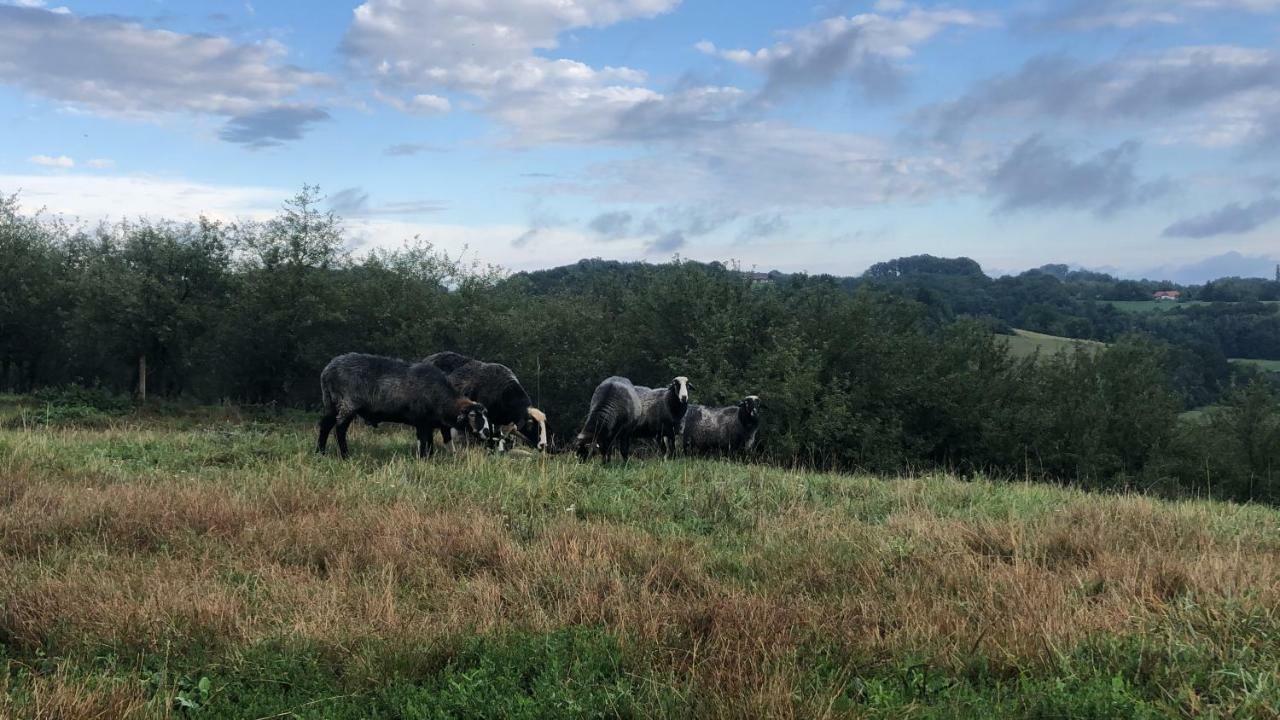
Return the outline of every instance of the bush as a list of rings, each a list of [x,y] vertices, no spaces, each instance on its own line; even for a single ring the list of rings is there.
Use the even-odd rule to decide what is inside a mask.
[[[4,423],[9,427],[80,425],[102,425],[114,418],[129,414],[133,409],[132,400],[126,396],[115,394],[101,388],[89,388],[73,385],[45,388],[34,392],[19,414]]]

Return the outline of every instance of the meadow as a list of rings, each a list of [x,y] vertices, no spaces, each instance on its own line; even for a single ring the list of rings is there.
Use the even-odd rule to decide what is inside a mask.
[[[1190,300],[1183,300],[1174,302],[1168,301],[1144,300],[1110,300],[1105,302],[1123,312],[1132,314],[1136,313],[1165,312],[1181,307],[1190,307],[1216,305],[1229,305],[1233,303],[1217,303],[1208,301]],[[1278,301],[1260,301],[1266,305],[1275,305]]]
[[[1280,373],[1280,360],[1265,360],[1236,358],[1232,358],[1229,362],[1256,367],[1267,372]]]
[[[608,468],[553,456],[464,452],[416,461],[406,429],[353,427],[351,461],[313,455],[312,416],[228,407],[63,416],[10,396],[0,406],[0,718],[23,718],[869,717],[1276,717],[1280,707],[1280,511],[1260,506],[1087,493],[1067,488],[932,475],[893,477],[826,474],[713,461],[638,461]]]
[[[1056,336],[1015,328],[1012,335],[997,337],[1005,342],[1011,356],[1021,358],[1038,354],[1044,359],[1062,352],[1073,352],[1078,349],[1093,351],[1104,348],[1106,344],[1096,341]]]

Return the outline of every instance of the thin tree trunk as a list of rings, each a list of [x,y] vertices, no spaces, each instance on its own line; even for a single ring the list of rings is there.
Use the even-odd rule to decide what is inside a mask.
[[[139,355],[138,362],[138,394],[139,402],[145,403],[146,399],[147,366],[145,353]]]

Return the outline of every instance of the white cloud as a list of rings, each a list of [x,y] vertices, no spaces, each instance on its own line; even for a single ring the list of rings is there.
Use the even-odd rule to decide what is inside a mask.
[[[114,167],[115,163],[113,160],[104,158],[94,158],[85,163],[87,167],[95,169],[109,169]]]
[[[239,114],[280,102],[306,87],[324,83],[324,77],[281,63],[286,50],[274,40],[240,45],[227,38],[154,29],[114,17],[81,17],[38,9],[0,6],[0,81],[92,111],[115,116],[148,116],[180,111],[228,115]]]
[[[29,158],[29,162],[40,166],[58,168],[74,168],[75,162],[72,158],[65,155],[54,156],[42,155],[36,155]]]
[[[46,0],[12,0],[9,4],[19,7],[26,8],[45,8],[47,4]],[[60,7],[50,8],[51,12],[63,14],[70,13],[70,10],[64,6],[58,6]]]
[[[1194,11],[1219,13],[1232,11],[1259,14],[1280,11],[1280,0],[1077,0],[1038,19],[1040,24],[1080,31],[1091,31],[1107,28],[1130,29],[1145,25],[1170,25],[1186,22]]]
[[[424,93],[415,95],[406,100],[394,95],[389,95],[375,89],[374,95],[379,100],[402,112],[424,116],[446,114],[453,108],[449,99],[438,95]]]
[[[939,157],[906,155],[879,138],[799,128],[774,122],[741,123],[658,147],[642,157],[597,164],[583,183],[558,185],[555,190],[586,195],[607,202],[713,204],[744,214],[779,208],[850,208],[874,206],[891,202],[920,202],[951,193],[981,188],[982,178],[965,165]]]
[[[715,121],[741,100],[741,92],[729,87],[694,87],[663,93],[647,87],[645,73],[626,67],[595,67],[570,59],[543,56],[558,47],[560,34],[576,29],[608,26],[626,20],[653,17],[673,9],[680,0],[370,0],[357,8],[343,44],[354,65],[378,83],[381,100],[406,112],[443,112],[453,106],[439,92],[459,93],[479,100],[478,109],[502,122],[514,144],[558,142],[607,142],[682,133],[690,126]]]
[[[295,98],[302,91],[329,83],[324,75],[305,71],[284,62],[286,48],[273,40],[243,44],[224,37],[154,29],[114,16],[77,16],[64,9],[46,10],[41,3],[25,2],[22,6],[0,5],[0,84],[12,85],[79,110],[114,117],[148,119],[174,113],[209,114],[253,121],[267,113],[298,113],[298,108],[327,117],[322,109],[301,105]],[[306,126],[297,124],[291,129],[272,128],[267,143],[299,137]],[[257,148],[260,137],[236,141]],[[244,137],[243,127],[236,126],[236,137]]]
[[[1001,122],[1015,121],[1018,133],[1073,123],[1092,131],[1105,122],[1117,126],[1130,126],[1161,143],[1186,142],[1215,147],[1268,142],[1273,135],[1280,140],[1280,53],[1270,50],[1228,46],[1197,46],[1176,48],[1086,64],[1061,56],[1041,56],[1028,61],[1017,72],[980,82],[957,100],[925,107],[916,115],[917,126],[937,140],[957,141],[973,126],[997,128],[1003,135],[1009,129]],[[1028,122],[1039,124],[1028,129]]]
[[[96,174],[58,174],[54,175],[0,175],[0,193],[20,192],[19,201],[26,211],[45,210],[50,213],[91,222],[148,216],[159,219],[195,219],[202,214],[218,219],[233,220],[239,217],[264,218],[271,216],[292,192],[273,188],[245,186],[223,186],[169,178]]]
[[[848,17],[838,16],[783,33],[784,39],[773,46],[752,51],[744,49],[718,49],[712,41],[702,40],[694,46],[700,51],[758,71],[767,77],[761,97],[770,98],[798,89],[822,88],[838,81],[852,81],[870,96],[896,91],[901,81],[901,63],[914,55],[915,47],[929,40],[947,28],[990,24],[991,20],[967,11],[947,9],[931,10],[913,8],[898,15],[866,13]],[[903,9],[904,3],[882,2],[877,5],[878,10],[894,14]]]

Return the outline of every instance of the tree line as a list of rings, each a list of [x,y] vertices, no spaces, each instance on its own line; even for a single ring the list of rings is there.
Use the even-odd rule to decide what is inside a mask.
[[[0,201],[0,386],[13,393],[74,384],[128,395],[145,386],[152,397],[313,408],[319,403],[319,371],[337,353],[359,351],[415,359],[445,348],[510,365],[548,417],[561,444],[578,429],[594,386],[603,378],[618,373],[643,384],[663,384],[676,374],[690,376],[698,389],[694,402],[725,405],[756,393],[766,405],[761,433],[766,461],[890,474],[939,469],[1106,487],[1280,501],[1280,405],[1274,385],[1261,376],[1225,376],[1213,397],[1221,406],[1198,419],[1184,419],[1186,355],[1198,350],[1137,324],[1109,336],[1108,350],[1017,359],[992,328],[1006,321],[963,292],[979,281],[970,267],[943,282],[902,285],[903,269],[877,267],[856,282],[829,276],[779,276],[762,283],[730,267],[677,260],[661,265],[588,260],[553,270],[512,274],[448,256],[423,240],[355,256],[348,252],[340,218],[323,210],[317,189],[306,188],[269,221],[239,223],[142,221],[87,228],[20,212],[14,196]],[[1046,273],[1032,283],[1064,282]]]

